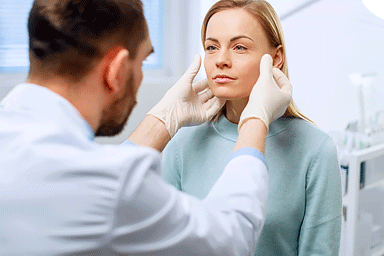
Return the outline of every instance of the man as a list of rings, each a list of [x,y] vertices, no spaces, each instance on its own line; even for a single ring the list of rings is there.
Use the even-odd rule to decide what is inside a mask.
[[[0,104],[0,255],[250,255],[254,249],[264,222],[266,209],[268,175],[262,153],[269,124],[288,106],[291,98],[291,88],[287,78],[274,71],[274,75],[283,88],[278,88],[273,80],[270,56],[263,58],[260,78],[254,89],[239,128],[239,138],[233,155],[221,177],[208,196],[202,201],[180,192],[165,183],[159,175],[160,165],[159,153],[181,126],[196,124],[208,121],[224,104],[212,95],[203,81],[192,86],[192,81],[200,66],[200,59],[196,58],[189,70],[150,112],[124,145],[99,145],[93,141],[94,136],[113,136],[122,130],[136,102],[136,95],[142,80],[142,61],[153,51],[140,0],[35,0],[30,14],[28,26],[30,42],[30,70],[27,83],[16,86]]]

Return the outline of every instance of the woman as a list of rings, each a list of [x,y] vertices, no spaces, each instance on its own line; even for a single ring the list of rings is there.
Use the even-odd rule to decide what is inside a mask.
[[[237,126],[242,112],[247,103],[248,97],[259,76],[260,58],[267,53],[272,56],[274,67],[279,68],[288,76],[288,72],[283,34],[280,22],[274,10],[267,2],[260,0],[221,0],[212,6],[205,18],[202,30],[202,38],[206,53],[204,63],[210,88],[216,96],[227,100],[226,105],[213,121],[196,127],[182,128],[168,145],[163,153],[163,175],[166,180],[181,190],[203,199],[219,176],[231,153],[238,135]],[[265,150],[266,162],[269,172],[269,197],[266,221],[256,251],[256,255],[338,255],[341,229],[341,188],[340,175],[336,149],[332,140],[328,135],[315,127],[292,103],[283,116],[270,125]]]

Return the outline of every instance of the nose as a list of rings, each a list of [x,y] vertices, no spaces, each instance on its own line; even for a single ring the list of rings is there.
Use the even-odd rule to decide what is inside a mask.
[[[216,64],[217,68],[225,68],[223,67],[230,68],[231,66],[231,62],[230,53],[227,51],[223,49],[221,49],[218,54],[216,60]]]

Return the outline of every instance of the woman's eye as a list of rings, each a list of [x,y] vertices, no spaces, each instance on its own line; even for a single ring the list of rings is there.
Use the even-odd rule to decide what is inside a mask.
[[[235,45],[235,49],[238,51],[243,51],[247,49],[247,48],[241,45],[237,45],[236,47]]]
[[[206,49],[208,51],[212,51],[217,49],[217,47],[210,45],[211,46],[207,46]]]

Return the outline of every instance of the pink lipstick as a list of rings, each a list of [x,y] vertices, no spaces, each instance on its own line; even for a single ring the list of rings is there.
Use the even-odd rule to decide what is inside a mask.
[[[214,77],[214,81],[217,83],[227,83],[235,80],[235,79],[226,75],[225,75],[219,74],[221,75],[217,75]]]

